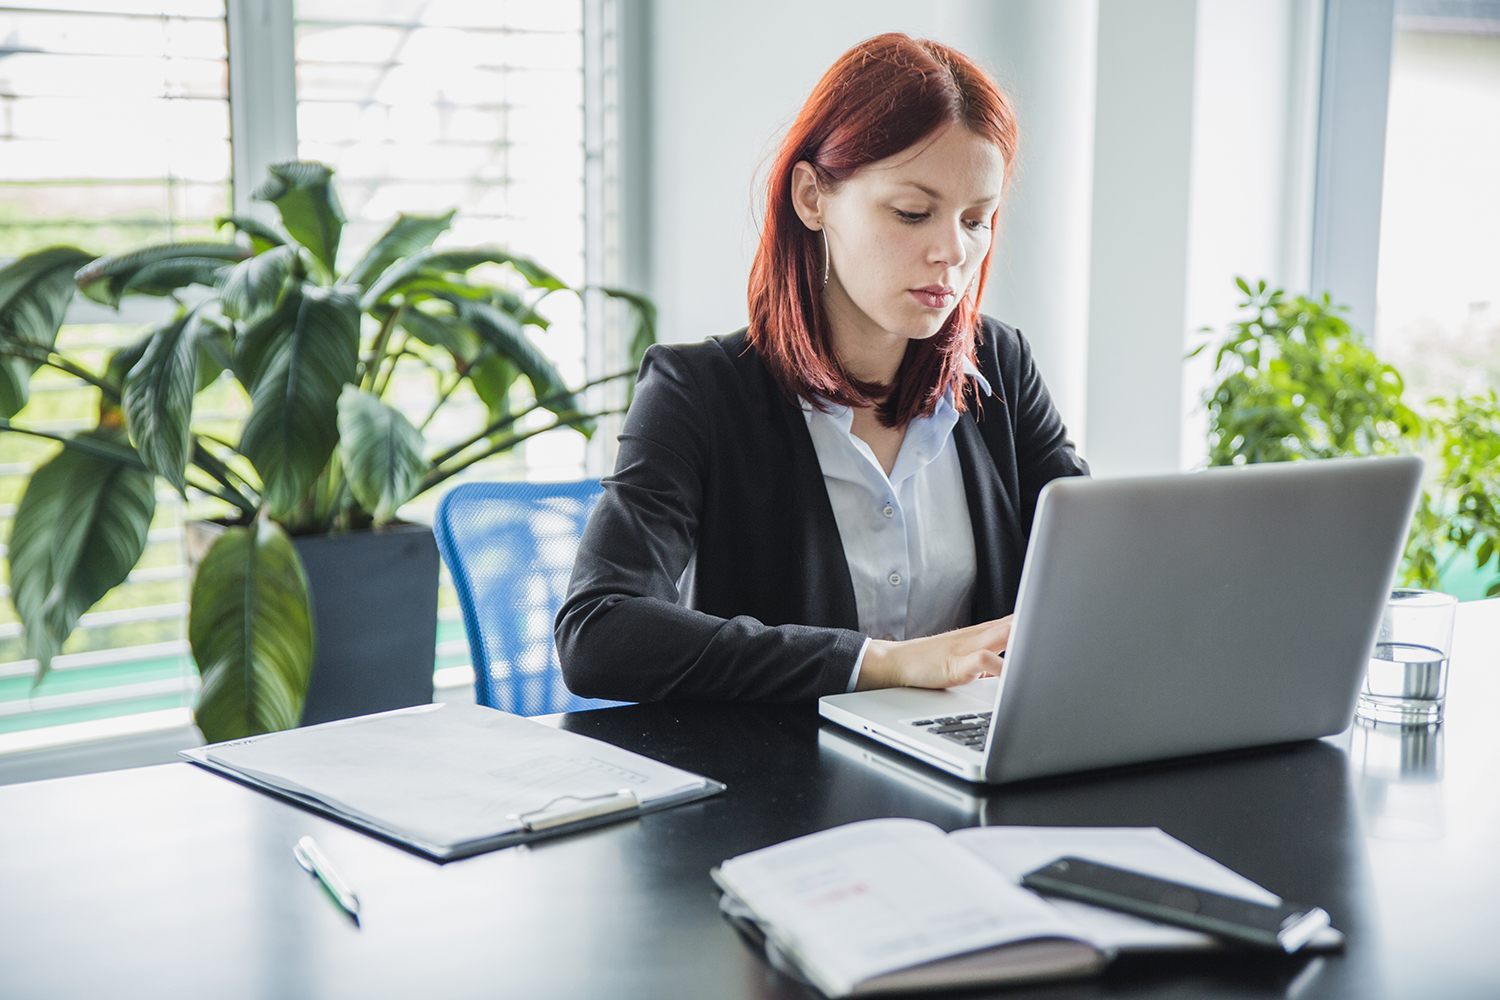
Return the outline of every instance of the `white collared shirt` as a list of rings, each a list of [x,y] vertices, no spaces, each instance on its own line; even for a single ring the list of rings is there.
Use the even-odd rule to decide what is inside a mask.
[[[826,413],[803,401],[802,406],[842,540],[854,590],[860,631],[873,638],[904,639],[937,634],[967,624],[976,566],[974,539],[953,430],[960,415],[946,396],[931,415],[910,421],[889,478],[867,443],[852,434],[852,409],[835,405]],[[859,654],[847,688],[855,690],[868,641]],[[990,387],[975,369],[964,366],[988,395]]]

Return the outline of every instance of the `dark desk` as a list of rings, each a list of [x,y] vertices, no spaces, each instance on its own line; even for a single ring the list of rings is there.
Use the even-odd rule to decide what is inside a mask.
[[[729,856],[844,822],[886,815],[918,816],[948,828],[977,824],[1155,825],[1285,896],[1323,904],[1351,940],[1345,955],[1319,959],[1212,956],[1120,959],[1102,979],[1006,992],[1006,997],[1500,997],[1500,754],[1500,600],[1463,606],[1447,723],[1434,733],[1355,729],[1339,738],[1231,758],[1003,788],[984,795],[820,723],[812,709],[698,705],[638,706],[565,716],[561,724],[725,781],[730,790],[717,798],[531,848],[515,848],[440,866],[186,764],[0,787],[0,997],[25,998],[576,997],[805,997],[812,993],[769,970],[719,917],[707,869]],[[345,919],[294,862],[290,846],[304,833],[313,833],[360,893],[364,925]]]

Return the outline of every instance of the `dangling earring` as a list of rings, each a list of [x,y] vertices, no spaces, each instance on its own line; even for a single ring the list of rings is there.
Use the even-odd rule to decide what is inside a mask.
[[[829,278],[830,268],[830,260],[828,242],[826,234],[826,228],[822,228],[820,231],[825,252],[825,256],[822,280],[821,290],[826,290]]]

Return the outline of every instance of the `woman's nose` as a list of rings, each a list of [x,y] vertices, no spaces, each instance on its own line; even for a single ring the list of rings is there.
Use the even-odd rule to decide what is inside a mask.
[[[956,219],[953,223],[940,227],[937,237],[929,250],[929,260],[933,263],[940,263],[950,267],[961,267],[967,258],[962,235],[962,221]]]

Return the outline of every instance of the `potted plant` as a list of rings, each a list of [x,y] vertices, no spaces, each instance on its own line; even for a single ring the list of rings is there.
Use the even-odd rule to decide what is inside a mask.
[[[335,266],[344,219],[328,167],[309,161],[277,164],[253,197],[276,206],[280,227],[237,216],[222,220],[238,237],[230,242],[169,243],[100,258],[68,246],[42,250],[0,267],[0,429],[58,439],[66,447],[33,472],[16,511],[8,554],[12,593],[39,682],[84,612],[127,576],[143,551],[154,508],[157,476],[185,494],[190,486],[223,501],[236,513],[203,554],[192,588],[188,638],[202,678],[196,719],[210,742],[294,726],[342,641],[322,642],[315,671],[315,634],[337,603],[385,619],[389,608],[412,612],[420,657],[414,673],[429,695],[436,616],[437,557],[429,529],[399,526],[397,508],[478,462],[559,426],[590,434],[598,417],[618,410],[586,411],[580,394],[589,386],[634,373],[626,370],[571,389],[528,336],[549,326],[538,305],[551,293],[580,293],[533,260],[496,247],[438,249],[431,246],[453,218],[402,215],[345,272]],[[115,308],[126,295],[166,296],[178,304],[174,316],[94,369],[57,351],[56,336],[75,291]],[[99,389],[98,427],[75,435],[58,435],[11,422],[27,402],[29,378],[40,365],[57,367]],[[249,413],[234,441],[194,425],[196,394],[222,377],[236,380],[249,399]],[[435,450],[423,431],[465,385],[487,405],[487,421],[458,443]],[[398,362],[436,379],[436,403],[417,425],[386,401]],[[601,292],[626,304],[633,321],[630,355],[636,364],[654,338],[654,308],[641,296],[608,287]],[[358,537],[378,551],[359,553],[334,544]],[[549,415],[543,427],[522,427],[521,420],[538,411]],[[390,590],[403,580],[416,589],[392,601]],[[415,559],[415,568],[391,567],[400,552]]]
[[[1427,401],[1425,417],[1403,402],[1404,382],[1396,368],[1381,362],[1326,293],[1320,300],[1288,295],[1260,280],[1254,288],[1238,277],[1246,315],[1221,338],[1201,344],[1190,357],[1213,345],[1216,382],[1204,395],[1209,417],[1209,465],[1417,452],[1427,459],[1428,481],[1419,501],[1399,578],[1405,585],[1439,589],[1446,574],[1460,567],[1462,556],[1472,552],[1476,572],[1500,563],[1500,403],[1494,395]],[[1487,586],[1486,597],[1500,594],[1499,578]]]

